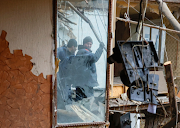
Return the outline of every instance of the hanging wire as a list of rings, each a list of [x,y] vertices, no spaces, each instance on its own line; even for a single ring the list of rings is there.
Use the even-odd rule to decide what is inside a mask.
[[[65,24],[64,27],[63,34],[63,38],[64,40],[64,36],[65,34],[64,35],[65,31]],[[65,1],[65,4],[64,13],[66,9],[66,3]],[[67,14],[65,12],[65,16],[67,19]]]
[[[81,39],[83,38],[83,29],[82,25],[83,21],[81,17]],[[81,44],[83,44],[82,40],[81,40]]]
[[[79,35],[80,37],[79,30],[80,32],[79,27],[81,26],[78,25],[78,43],[80,43],[80,38]],[[78,23],[79,25],[80,19],[80,17],[78,17]]]
[[[104,6],[104,0],[102,0],[102,6],[103,12],[105,12],[104,8],[103,4]],[[103,17],[104,21],[105,26],[107,26],[106,21],[105,23],[106,20],[104,18],[106,17]]]
[[[166,32],[167,34],[179,42],[180,42],[180,40],[170,34],[171,33]],[[156,24],[152,21],[150,20],[146,17],[144,17],[144,18],[154,25],[157,26],[157,24]],[[135,11],[139,13],[139,11],[130,5],[130,7],[132,7]],[[126,0],[123,1],[127,3]]]
[[[180,40],[175,37],[168,32],[165,33],[177,41],[180,42]],[[154,25],[157,26],[154,22],[150,20],[146,17],[144,17],[145,19]],[[166,44],[164,50],[165,52],[167,61],[168,61],[168,57],[166,48]],[[135,11],[139,13],[139,11],[130,5],[130,7],[132,7]],[[123,1],[126,2],[128,4],[126,1],[126,0]]]
[[[125,11],[124,16],[126,20],[130,20],[129,14],[129,10],[130,0],[128,0],[128,4],[127,13]],[[129,25],[130,35],[131,37],[131,23],[129,21]]]
[[[159,102],[162,107],[162,108],[164,112],[164,117],[166,118],[168,114],[167,113],[167,112],[160,99],[153,93],[153,94]]]
[[[99,26],[97,21],[97,17],[96,17],[95,10],[93,11],[95,16],[97,27],[98,28],[99,34],[101,38],[101,41],[102,41],[102,36],[99,28]],[[94,4],[94,3],[93,3]],[[94,6],[95,6],[95,5]]]
[[[108,27],[104,24],[106,23],[103,23],[103,22],[100,15],[98,10],[97,9],[97,13],[99,17],[104,28],[107,34],[108,34],[107,31],[106,27]],[[103,15],[103,17],[104,17],[104,16]]]
[[[103,18],[103,20],[102,19],[100,15],[98,10],[96,10],[97,13],[102,24],[107,36],[108,36],[107,26],[106,21],[104,15],[102,16]],[[102,4],[103,14],[105,11],[104,12],[104,7],[103,4],[104,6],[104,1],[102,0]],[[103,55],[106,60],[107,54],[103,52]],[[101,37],[101,35],[100,31],[99,31],[100,35]],[[95,7],[93,3],[94,9]],[[96,19],[96,23],[97,23],[97,19]],[[95,19],[96,17],[96,16],[95,14]],[[102,36],[101,39],[102,41]],[[98,29],[99,30],[99,26]],[[104,20],[104,23],[103,21]],[[97,24],[97,25],[98,25],[99,24]]]
[[[138,23],[136,27],[136,32],[138,32],[139,23],[142,19],[142,9],[141,4],[142,6],[142,0],[140,2],[140,12],[138,12],[139,14],[139,18]],[[126,1],[126,3],[127,3],[127,2]],[[140,32],[139,31],[139,33],[140,33]]]
[[[142,23],[141,26],[142,26],[141,33],[143,38],[145,38],[143,37],[144,36],[143,31],[144,31],[143,23],[144,23],[144,18],[146,13],[146,8],[147,8],[147,2],[149,2],[146,0],[146,2],[145,3],[146,5],[145,5],[145,8],[143,14],[142,14]],[[143,39],[142,39],[142,65],[143,65],[143,69],[145,65],[144,65],[144,59],[143,59],[143,45],[144,45]],[[140,5],[141,8],[143,7]],[[143,3],[144,3],[144,2]],[[142,4],[142,3],[141,3]],[[142,12],[141,13],[142,13]]]
[[[168,58],[166,49],[166,45],[165,44],[165,49],[166,59],[168,62]]]
[[[127,14],[129,18],[129,8],[130,0],[128,0],[128,3]]]
[[[98,10],[96,10],[97,13],[101,22],[106,33],[108,36],[107,28],[106,30],[107,26],[105,23],[104,15],[102,16],[104,20],[104,22],[103,24],[103,20],[102,20]],[[95,11],[94,9],[94,13],[96,20],[96,21],[97,27],[98,25],[97,20],[95,12]],[[101,31],[100,33],[99,27],[98,26],[98,29],[98,30],[100,34],[101,38],[102,41]],[[106,53],[103,52],[103,55],[106,60]],[[103,13],[104,11],[104,6],[101,7],[103,7]],[[93,5],[95,9],[95,5],[93,3]],[[103,5],[103,0],[102,1],[102,5]]]

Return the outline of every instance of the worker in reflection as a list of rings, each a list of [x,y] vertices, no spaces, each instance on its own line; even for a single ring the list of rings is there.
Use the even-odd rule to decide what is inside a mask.
[[[61,108],[66,105],[71,103],[72,102],[71,93],[72,93],[71,90],[71,86],[68,81],[69,76],[68,71],[66,66],[70,57],[74,57],[75,56],[75,52],[77,49],[77,41],[74,39],[70,39],[67,45],[68,46],[59,47],[57,50],[57,58],[60,59],[59,68],[59,72],[57,73],[57,77],[58,83],[57,81],[58,87],[57,85],[58,93],[57,91],[58,96],[58,100],[61,100],[61,103],[58,105],[62,106],[59,108]],[[64,101],[62,104],[62,100]]]
[[[76,69],[76,83],[73,84],[76,86],[76,101],[81,100],[84,98],[90,97],[93,96],[93,87],[99,86],[98,85],[97,79],[96,68],[95,63],[98,61],[102,54],[104,45],[103,43],[100,43],[99,47],[94,54],[93,52],[92,54],[91,48],[93,44],[93,41],[91,37],[89,36],[88,36],[83,39],[83,45],[79,45],[78,47],[78,51],[76,55],[77,64],[76,67],[77,71]]]
[[[66,47],[66,45],[62,46],[64,47],[59,47],[57,50],[57,57],[61,60],[59,61],[64,61],[67,57],[72,56],[76,55],[75,54],[76,49],[77,51],[77,41],[74,39],[70,39]]]

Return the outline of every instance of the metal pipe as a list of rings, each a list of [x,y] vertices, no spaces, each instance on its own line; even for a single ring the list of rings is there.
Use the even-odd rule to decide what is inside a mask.
[[[62,14],[58,11],[58,17],[60,18],[61,17],[68,21],[68,22],[72,24],[77,25],[77,24],[73,22],[68,19]]]
[[[97,39],[99,43],[104,43],[100,40],[99,36],[98,36],[96,31],[95,30],[93,25],[89,19],[75,8],[68,0],[66,3],[79,15],[82,19],[88,23],[93,32]],[[106,52],[108,50],[104,47],[103,47]]]
[[[68,1],[66,1],[67,5],[68,3],[69,5],[80,17],[84,19],[87,23],[91,21],[80,12]]]

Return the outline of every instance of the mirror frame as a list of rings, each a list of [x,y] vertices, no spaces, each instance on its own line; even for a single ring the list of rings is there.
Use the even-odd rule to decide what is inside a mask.
[[[110,66],[107,62],[106,75],[106,109],[106,114],[105,121],[101,122],[85,123],[76,123],[58,124],[57,121],[57,109],[56,111],[57,105],[57,76],[58,75],[54,74],[54,79],[55,77],[53,84],[54,85],[52,91],[52,123],[52,127],[57,127],[55,128],[62,127],[69,127],[86,126],[97,126],[102,125],[109,126],[109,98],[110,80]],[[107,42],[107,57],[110,56],[111,50],[112,31],[112,6],[113,0],[109,0],[108,13],[108,37]],[[54,47],[55,45],[54,54],[54,60],[56,60],[57,54],[57,23],[58,19],[57,8],[57,0],[53,0],[53,24]]]

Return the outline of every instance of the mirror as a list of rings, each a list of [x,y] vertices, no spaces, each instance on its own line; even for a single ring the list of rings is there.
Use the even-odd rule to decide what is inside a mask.
[[[62,0],[58,0],[57,25],[57,58],[60,59],[59,66],[59,70],[57,73],[57,124],[81,123],[105,122],[106,106],[106,96],[106,76],[107,46],[108,20],[108,0],[68,0],[70,1]]]

